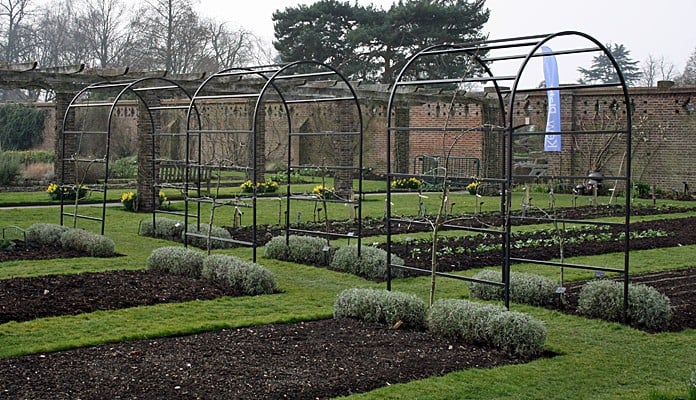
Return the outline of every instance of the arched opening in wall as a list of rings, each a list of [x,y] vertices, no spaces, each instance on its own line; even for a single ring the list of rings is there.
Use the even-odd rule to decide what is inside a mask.
[[[388,106],[387,143],[387,215],[388,289],[392,286],[391,271],[410,271],[414,273],[448,277],[503,287],[505,307],[509,307],[510,295],[509,276],[513,264],[528,263],[552,266],[559,270],[559,291],[563,291],[563,272],[566,267],[600,272],[617,272],[624,276],[624,311],[627,306],[631,160],[631,108],[626,83],[618,65],[606,47],[592,37],[579,32],[568,31],[554,34],[431,46],[410,58],[393,83]],[[441,228],[488,234],[499,239],[501,260],[500,271],[501,281],[480,280],[438,271],[436,256],[429,270],[391,262],[393,237],[392,226],[405,223],[429,226],[436,241]],[[522,223],[547,223],[557,227],[569,224],[616,226],[624,231],[624,261],[623,268],[607,265],[576,265],[566,262],[563,246],[558,248],[560,261],[538,260],[521,256],[520,244],[512,233],[513,226]],[[558,190],[572,190],[581,184],[597,205],[597,196],[620,191],[625,192],[624,221],[619,223],[578,221],[565,217],[553,200]],[[426,183],[426,188],[440,194],[440,211],[405,219],[392,211],[394,183],[412,177]],[[607,58],[614,69],[614,77],[605,82],[559,84],[557,65],[578,65],[578,57],[589,54]],[[482,203],[499,204],[497,215],[501,224],[450,224],[451,220],[463,217],[447,211],[454,192],[471,192],[471,197],[464,200],[474,221]],[[589,120],[577,114],[574,102],[580,96],[595,95],[604,88],[621,89],[622,96],[607,104],[597,106]],[[417,93],[434,93],[446,100],[421,105],[418,113],[401,111]],[[531,186],[548,188],[548,204],[531,203],[529,194]],[[459,161],[471,156],[472,151],[479,155],[480,167],[475,173],[462,167]],[[483,94],[469,93],[469,88],[484,85]],[[560,241],[565,233],[558,229]]]
[[[255,262],[257,247],[265,242],[256,229],[260,223],[281,225],[287,239],[291,234],[317,235],[324,237],[334,237],[328,226],[328,203],[342,203],[350,212],[345,216],[357,220],[356,231],[349,236],[360,238],[361,207],[358,199],[362,189],[362,117],[357,96],[349,82],[336,70],[324,64],[312,61],[301,61],[288,64],[228,69],[212,75],[202,83],[192,98],[190,107],[197,110],[202,117],[199,122],[189,118],[187,130],[188,175],[199,175],[212,170],[210,187],[202,187],[191,181],[185,189],[187,215],[185,236],[189,241],[206,240],[208,249],[213,241],[223,246],[227,243],[252,247]],[[323,188],[313,194],[296,176],[310,172],[322,178]],[[307,229],[303,218],[318,217],[313,210],[323,209],[324,227]],[[214,235],[213,224],[231,227],[226,233]],[[242,225],[250,227],[251,233],[241,229]],[[268,201],[269,196],[279,201]],[[261,214],[266,220],[258,221]]]

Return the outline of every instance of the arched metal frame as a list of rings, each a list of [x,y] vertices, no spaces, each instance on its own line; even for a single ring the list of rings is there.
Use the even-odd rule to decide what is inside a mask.
[[[207,127],[205,119],[195,124],[190,118],[187,127],[187,154],[196,154],[196,158],[186,160],[188,178],[194,169],[213,167],[223,170],[243,170],[254,184],[249,196],[239,198],[229,204],[239,206],[251,201],[253,241],[234,238],[210,237],[215,240],[251,247],[253,251],[253,261],[256,261],[258,243],[257,234],[257,207],[258,193],[256,183],[260,182],[264,171],[260,171],[259,161],[266,154],[259,154],[261,135],[265,135],[265,127],[260,129],[260,125],[265,125],[265,104],[270,99],[281,104],[287,124],[286,200],[285,221],[286,240],[292,232],[308,235],[349,237],[357,239],[359,249],[362,233],[362,208],[358,200],[362,193],[363,157],[363,126],[362,115],[357,95],[352,86],[339,71],[323,63],[315,61],[300,61],[287,64],[225,69],[210,76],[201,84],[191,100],[190,109],[198,107],[202,115],[204,103],[254,101],[254,109],[249,126],[239,129]],[[328,170],[350,170],[358,175],[358,193],[352,198],[340,200],[339,202],[352,205],[357,211],[357,232],[346,235],[337,235],[329,232],[302,230],[292,226],[290,218],[293,201],[327,201],[315,197],[292,193],[291,172],[303,167],[322,168]],[[357,137],[357,165],[317,165],[305,166],[294,162],[292,155],[293,138],[311,135],[327,137],[350,136]],[[348,102],[354,105],[358,128],[349,132],[339,128],[331,131],[313,132],[294,132],[291,106],[295,104],[319,105],[333,102],[337,104]],[[203,159],[202,145],[205,135],[248,135],[251,148],[249,161],[246,165],[234,163],[227,165],[209,163]],[[216,199],[202,196],[199,182],[195,187],[187,186],[185,190],[186,229],[184,238],[203,236],[199,233],[189,232],[189,218],[195,218],[200,221],[201,202],[216,205]],[[197,205],[195,217],[190,215],[189,201]],[[340,87],[332,92],[325,90],[327,81],[333,81],[332,87]]]
[[[600,274],[607,272],[615,272],[623,275],[624,289],[624,318],[628,304],[630,230],[631,150],[632,109],[626,83],[618,64],[608,49],[595,39],[583,33],[572,31],[564,31],[559,33],[449,45],[438,45],[427,48],[410,58],[397,77],[392,88],[388,105],[387,148],[391,149],[393,135],[397,132],[417,132],[425,129],[396,126],[393,120],[396,98],[400,90],[408,86],[422,88],[440,85],[458,86],[482,82],[492,83],[499,110],[499,120],[505,125],[498,127],[491,125],[490,129],[499,133],[500,150],[499,159],[501,163],[499,176],[478,177],[480,181],[499,185],[501,196],[501,215],[505,222],[501,230],[493,229],[487,231],[500,235],[503,246],[502,283],[478,280],[452,274],[438,273],[438,275],[469,281],[504,286],[504,305],[509,308],[510,296],[510,273],[512,263],[525,262],[564,268],[574,268],[595,271]],[[574,94],[598,88],[620,88],[623,95],[623,104],[616,104],[616,112],[621,111],[625,114],[625,127],[608,130],[576,130],[574,121],[570,124],[561,124],[561,130],[555,133],[566,139],[586,135],[616,134],[625,135],[625,161],[624,172],[604,177],[605,181],[622,182],[625,188],[625,210],[624,221],[620,223],[592,221],[581,221],[551,216],[536,218],[514,213],[512,202],[512,188],[515,183],[530,176],[515,175],[513,168],[513,138],[524,135],[545,135],[547,132],[517,133],[514,120],[522,96],[537,93],[543,94],[551,90],[570,91]],[[518,257],[514,253],[514,239],[511,234],[513,222],[527,219],[550,223],[572,223],[599,226],[620,226],[624,234],[623,244],[624,264],[622,268],[571,264],[563,262],[536,260]],[[609,83],[560,85],[556,87],[532,87],[522,81],[530,70],[531,62],[542,60],[546,56],[573,58],[583,54],[607,56],[615,70],[617,82]],[[409,78],[418,62],[443,55],[461,55],[478,68],[458,72],[461,76],[440,78]],[[391,262],[392,234],[391,224],[400,220],[391,214],[391,180],[404,175],[392,171],[392,158],[389,150],[387,156],[387,288],[391,289],[392,283],[391,274],[392,268],[423,271],[406,265],[396,265]],[[515,75],[496,75],[492,73],[500,63],[518,63]],[[549,176],[548,180],[580,181],[587,179],[587,175]],[[541,47],[550,44],[559,44],[563,47],[543,53]],[[574,47],[576,41],[590,42],[591,47]],[[456,128],[448,126],[428,129],[448,130]],[[480,75],[469,73],[474,70],[481,71]],[[512,84],[510,88],[503,86],[501,82]],[[573,45],[568,46],[569,40],[573,40]],[[463,228],[478,231],[482,229]]]
[[[77,206],[71,213],[65,211],[65,199],[61,195],[60,212],[60,223],[64,224],[64,216],[70,216],[74,218],[96,221],[100,223],[100,233],[104,235],[106,216],[107,192],[109,183],[111,139],[112,134],[114,113],[120,101],[126,100],[128,96],[138,100],[144,104],[148,112],[152,135],[157,134],[156,129],[157,125],[154,114],[162,110],[187,110],[191,97],[183,87],[172,80],[161,77],[148,77],[131,80],[125,80],[105,81],[89,85],[74,96],[67,108],[63,119],[62,142],[61,177],[60,188],[74,188],[77,192],[81,183],[77,182],[70,184],[65,182],[66,163],[74,161],[76,170],[78,163],[98,163],[104,165],[104,176],[101,184],[86,187],[86,190],[103,192],[100,216],[82,214],[78,214]],[[85,129],[73,129],[70,125],[75,123],[76,113],[80,109],[108,109],[108,116],[105,128]],[[104,143],[104,152],[102,157],[98,158],[81,157],[80,146],[82,139],[89,136],[103,137]],[[66,157],[66,139],[72,137],[77,141],[76,153]],[[147,94],[154,94],[152,98],[157,99],[157,104],[150,104]],[[163,100],[179,104],[165,105],[160,104]]]

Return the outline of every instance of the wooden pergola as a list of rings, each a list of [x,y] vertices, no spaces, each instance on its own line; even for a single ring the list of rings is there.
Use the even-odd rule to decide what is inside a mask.
[[[53,67],[40,67],[37,62],[13,64],[0,64],[0,89],[37,89],[53,92],[55,97],[55,125],[51,128],[55,133],[55,155],[54,168],[57,180],[61,180],[61,160],[63,156],[62,130],[63,124],[62,118],[65,114],[72,99],[84,88],[97,83],[118,80],[133,80],[145,78],[167,78],[176,82],[188,90],[194,91],[206,77],[206,72],[187,74],[170,74],[166,71],[133,71],[129,67],[103,68],[98,69],[86,68],[84,64]]]

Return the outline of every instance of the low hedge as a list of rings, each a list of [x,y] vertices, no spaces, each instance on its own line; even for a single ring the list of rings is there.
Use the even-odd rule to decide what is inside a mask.
[[[224,287],[237,293],[248,295],[271,294],[278,292],[275,276],[265,268],[255,263],[249,262],[237,257],[228,255],[216,255],[208,255],[204,260],[201,272],[202,277],[216,282]]]
[[[264,255],[267,258],[293,262],[310,265],[327,265],[330,259],[330,255],[331,250],[328,246],[328,241],[323,238],[311,236],[289,235],[286,242],[286,235],[273,237],[265,246]]]
[[[514,271],[510,273],[510,299],[515,302],[537,306],[542,306],[551,304],[555,301],[557,284],[548,278],[534,274]],[[498,300],[504,298],[504,287],[476,282],[469,283],[469,292],[471,297],[487,300]],[[502,276],[500,271],[484,270],[474,275],[475,279],[497,282],[502,282]]]
[[[205,237],[187,235],[188,244],[199,248],[206,249],[208,248],[208,242],[210,242],[210,249],[222,249],[230,247],[230,242],[216,238],[225,239],[232,239],[231,233],[224,228],[216,226],[211,226],[208,224],[201,224],[198,226],[191,224],[188,227],[188,233],[191,233],[199,235],[204,235]],[[210,234],[211,237],[209,241],[207,236]],[[183,231],[181,240],[183,240]]]
[[[93,257],[111,257],[115,255],[115,243],[109,238],[95,233],[80,229],[68,229],[61,237],[61,243],[64,248],[85,252]]]
[[[428,313],[425,303],[416,296],[411,294],[372,289],[355,288],[345,290],[336,297],[334,304],[334,318],[354,318],[393,325],[400,321],[406,326],[417,329],[426,327],[434,334],[474,344],[489,346],[499,349],[514,357],[530,358],[540,355],[543,351],[546,335],[546,327],[542,322],[527,314],[509,311],[502,307],[463,300],[445,299],[435,302]]]
[[[370,246],[360,246],[360,255],[358,256],[358,245],[351,245],[338,248],[333,255],[330,265],[333,269],[343,272],[351,273],[364,278],[376,281],[386,280],[387,276],[387,269],[386,262],[387,254],[385,250]],[[403,269],[397,268],[393,268],[391,272],[392,278],[398,278],[404,276]],[[392,254],[392,264],[402,264],[405,262],[399,257]]]
[[[628,296],[627,323],[633,327],[652,329],[659,329],[671,319],[672,315],[671,303],[668,297],[660,293],[654,288],[640,284],[628,284]],[[595,280],[584,285],[579,296],[578,305],[578,312],[584,316],[618,322],[623,320],[623,300],[624,290],[623,283],[609,280]]]
[[[61,245],[61,237],[69,228],[61,225],[48,223],[34,223],[26,229],[26,241],[43,245]]]
[[[181,240],[181,235],[185,227],[183,221],[166,218],[156,218],[154,222],[152,218],[149,218],[141,221],[139,229],[139,235],[149,237],[159,238],[169,240],[173,240],[177,241]]]
[[[359,288],[353,288],[342,291],[336,298],[334,304],[334,318],[355,318],[373,322],[384,323],[393,325],[400,321],[407,327],[422,328],[426,326],[427,307],[425,303],[415,295],[411,294],[383,290]]]
[[[217,254],[207,255],[201,251],[185,247],[167,246],[153,250],[147,260],[147,269],[155,271],[194,278],[203,278],[214,282],[236,295],[255,295],[276,293],[278,290],[275,277],[270,271],[258,264],[246,261],[234,256]]]
[[[146,262],[146,269],[169,273],[198,279],[201,275],[205,253],[188,248],[177,246],[168,246],[159,248],[152,251]]]
[[[450,337],[457,338],[469,343],[488,345],[500,349],[510,355],[523,358],[530,358],[540,355],[543,351],[546,335],[546,327],[542,322],[527,314],[507,310],[501,307],[461,300],[455,300],[449,299],[436,301],[431,308],[428,323],[430,330],[435,333]]]
[[[53,246],[60,246],[66,249],[74,250],[86,253],[93,257],[111,257],[115,255],[115,244],[112,239],[102,235],[81,229],[71,228],[57,224],[43,223],[34,223],[25,230],[27,242]]]

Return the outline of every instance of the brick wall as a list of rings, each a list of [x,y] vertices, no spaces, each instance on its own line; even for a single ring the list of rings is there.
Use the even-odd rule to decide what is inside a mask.
[[[448,132],[435,130],[431,131],[413,132],[410,139],[409,153],[412,160],[414,156],[425,154],[432,155],[444,155],[447,151],[453,156],[481,157],[483,148],[482,131],[475,128],[483,125],[481,107],[476,104],[457,104],[451,105],[446,103],[436,102],[410,107],[410,120],[411,126],[440,128],[453,127],[473,128],[471,131],[462,131]]]
[[[676,88],[634,88],[629,90],[630,106],[625,108],[623,94],[620,90],[606,89],[581,92],[565,91],[561,95],[562,124],[563,130],[571,131],[594,130],[626,130],[626,109],[631,110],[632,128],[631,165],[633,181],[650,184],[664,190],[684,190],[684,181],[692,188],[696,183],[694,170],[689,160],[696,156],[696,112],[688,112],[685,105],[691,98],[696,99],[696,87]],[[563,138],[561,153],[545,152],[540,148],[536,154],[548,161],[548,175],[583,175],[598,167],[606,175],[624,175],[626,171],[626,135],[579,135],[565,134]],[[523,123],[525,116],[543,132],[546,122],[546,96],[533,96],[529,99],[528,116],[524,114],[525,104],[516,102],[515,122]]]
[[[489,128],[446,134],[439,130],[442,126],[472,128],[487,124],[499,127],[497,103],[481,96],[459,99],[451,106],[447,95],[418,96],[399,98],[392,122],[394,126],[429,127],[433,130],[412,131],[406,136],[392,135],[391,155],[394,171],[409,173],[413,171],[413,158],[423,154],[434,155],[443,154],[444,149],[452,147],[452,155],[481,158],[482,176],[497,176],[500,170],[501,138],[499,132]],[[696,156],[696,112],[689,112],[684,105],[690,101],[696,106],[696,87],[632,88],[630,93],[633,122],[633,180],[650,184],[666,190],[683,190],[683,181],[693,188],[696,184],[691,160]],[[585,92],[561,91],[562,130],[577,130],[610,125],[625,120],[622,94],[619,90],[599,89]],[[361,100],[364,135],[364,165],[377,173],[386,172],[386,142],[387,118],[386,93],[362,89],[357,93]],[[542,147],[537,147],[533,156],[547,164],[549,175],[585,175],[591,167],[591,144],[564,134],[561,153],[545,153]],[[274,169],[287,163],[287,116],[281,104],[270,102],[265,105],[265,167]],[[290,152],[292,164],[335,164],[335,143],[329,139],[305,137],[293,139]],[[335,108],[304,105],[291,105],[292,132],[317,131],[348,123],[338,121]],[[248,125],[250,105],[240,103],[214,107],[204,112],[203,118],[213,122],[210,126],[226,127]],[[543,131],[546,121],[546,96],[540,94],[515,103],[514,125],[528,123]],[[244,152],[245,142],[221,139],[204,144],[204,157],[210,160],[220,156]],[[125,104],[119,108],[113,125],[134,136],[136,116],[135,106]],[[602,166],[610,173],[619,171],[625,147],[624,138],[618,138]],[[54,140],[51,130],[62,127],[62,115],[54,124],[48,123],[45,135],[47,142]],[[611,107],[614,100],[620,105],[618,115],[612,114]]]

